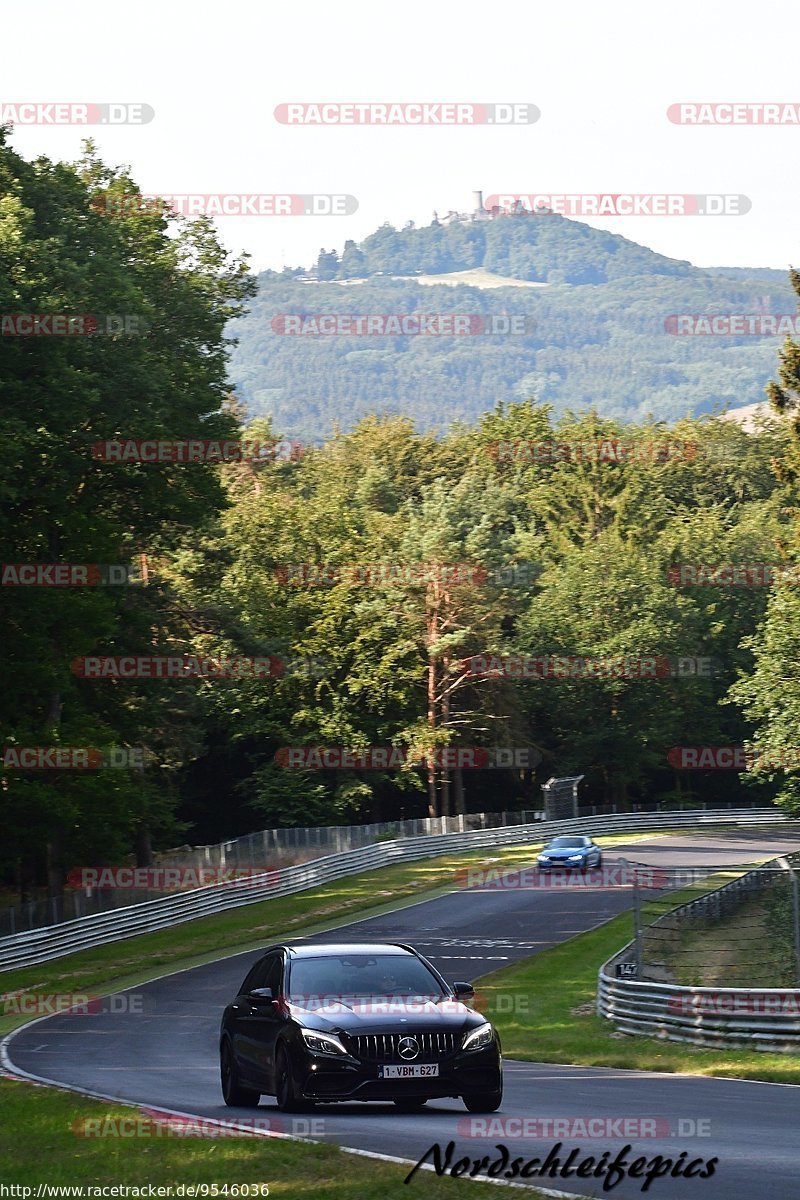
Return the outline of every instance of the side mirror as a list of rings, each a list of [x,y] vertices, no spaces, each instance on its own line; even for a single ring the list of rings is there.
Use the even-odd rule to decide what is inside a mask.
[[[469,983],[465,982],[454,982],[452,986],[455,995],[457,999],[466,999],[473,998],[475,994],[473,986]]]
[[[256,1007],[264,1007],[274,1003],[273,993],[271,988],[257,988],[248,993],[247,999]]]

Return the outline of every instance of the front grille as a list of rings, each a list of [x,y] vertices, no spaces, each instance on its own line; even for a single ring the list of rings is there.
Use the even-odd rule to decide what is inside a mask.
[[[461,1036],[453,1032],[411,1032],[409,1033],[375,1034],[349,1035],[347,1039],[349,1047],[354,1055],[363,1061],[387,1063],[418,1062],[427,1062],[439,1060],[453,1054],[460,1044]],[[413,1059],[404,1059],[398,1052],[398,1042],[407,1037],[413,1037],[419,1045],[419,1054]]]

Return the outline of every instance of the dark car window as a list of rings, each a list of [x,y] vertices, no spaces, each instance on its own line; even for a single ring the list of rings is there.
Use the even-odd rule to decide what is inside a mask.
[[[247,995],[257,988],[266,987],[271,987],[274,995],[279,994],[282,970],[282,960],[280,954],[271,954],[258,961],[247,975],[239,991],[239,995]]]
[[[583,848],[589,841],[581,837],[555,837],[549,844],[551,848],[557,848],[561,849],[572,848]]]
[[[258,985],[256,981],[261,972],[264,960],[262,959],[255,964],[248,973],[240,987],[238,994],[243,996],[248,994]]]
[[[442,997],[446,994],[437,980],[420,960],[411,955],[328,955],[317,958],[298,958],[292,961],[289,982],[290,996],[304,997],[386,996],[384,995]]]
[[[265,988],[271,988],[274,996],[278,996],[281,991],[282,975],[282,970],[283,964],[281,955],[276,954],[268,957],[264,965],[262,980],[257,986]]]

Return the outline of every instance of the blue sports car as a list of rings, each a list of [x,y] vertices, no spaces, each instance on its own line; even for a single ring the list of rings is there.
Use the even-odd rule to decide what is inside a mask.
[[[555,837],[546,845],[538,857],[537,862],[540,871],[554,868],[585,870],[592,867],[599,867],[602,863],[602,853],[600,848],[590,837],[573,835]]]

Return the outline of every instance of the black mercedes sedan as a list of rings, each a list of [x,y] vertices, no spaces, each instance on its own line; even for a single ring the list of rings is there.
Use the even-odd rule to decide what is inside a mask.
[[[502,1102],[502,1066],[500,1041],[494,1027],[465,1003],[475,994],[469,983],[448,983],[423,956],[406,944],[279,944],[268,949],[246,976],[236,997],[225,1007],[220,1030],[220,1064],[223,1098],[228,1106],[257,1106],[262,1094],[275,1095],[279,1110],[296,1112],[312,1107],[316,1102],[363,1101],[393,1101],[400,1109],[414,1111],[433,1098],[460,1097],[470,1112],[493,1112]]]

